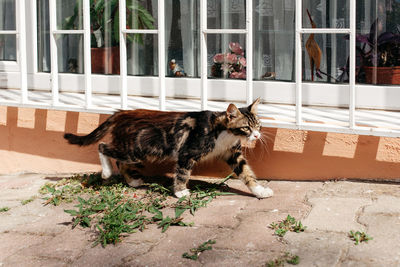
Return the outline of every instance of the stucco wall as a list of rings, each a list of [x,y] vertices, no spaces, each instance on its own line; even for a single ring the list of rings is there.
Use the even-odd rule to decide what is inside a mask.
[[[396,179],[400,177],[400,139],[327,133],[264,128],[262,133],[269,138],[267,145],[258,144],[254,149],[246,148],[246,153],[251,165],[259,178],[280,179],[317,180],[348,178]],[[92,172],[101,170],[99,163],[96,144],[86,147],[80,147],[67,144],[62,136],[64,132],[87,134],[95,128],[109,116],[107,115],[9,107],[0,107],[0,174],[12,174],[24,172],[51,173],[63,173]],[[223,164],[211,162],[196,167],[196,174],[218,176],[223,177],[230,173],[229,169]]]

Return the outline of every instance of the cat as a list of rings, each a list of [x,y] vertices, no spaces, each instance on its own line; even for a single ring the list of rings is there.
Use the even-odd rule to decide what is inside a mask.
[[[229,105],[226,111],[220,112],[205,111],[193,112],[167,112],[141,109],[116,112],[87,136],[79,136],[69,133],[64,134],[64,138],[71,144],[86,146],[101,140],[110,131],[112,139],[110,144],[100,143],[98,147],[99,155],[102,168],[102,178],[107,180],[112,174],[112,166],[109,158],[117,160],[120,172],[125,178],[127,183],[132,186],[140,186],[143,182],[140,172],[144,162],[158,160],[171,159],[176,162],[173,188],[175,196],[179,198],[190,194],[187,185],[193,166],[198,162],[203,160],[220,159],[226,162],[232,169],[234,173],[250,190],[258,198],[265,198],[273,196],[273,192],[270,188],[259,185],[255,176],[242,153],[241,140],[248,141],[254,141],[261,138],[261,125],[256,113],[260,98],[247,107],[238,108],[233,104]]]

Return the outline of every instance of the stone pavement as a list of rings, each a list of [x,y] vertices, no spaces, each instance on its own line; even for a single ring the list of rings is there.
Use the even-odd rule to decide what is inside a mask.
[[[43,200],[39,198],[23,206],[20,202],[38,194],[40,186],[52,179],[43,175],[27,174],[17,176],[0,176],[0,207],[10,207],[9,211],[0,213],[0,266],[264,266],[268,261],[278,258],[286,252],[299,256],[300,262],[299,266],[400,266],[400,195],[399,184],[352,182],[343,181],[335,182],[299,182],[281,181],[261,182],[268,185],[276,192],[272,198],[259,200],[249,196],[247,189],[237,180],[227,181],[230,187],[236,189],[239,194],[231,196],[220,196],[205,208],[201,208],[194,216],[184,213],[185,221],[194,221],[194,227],[171,227],[164,234],[152,224],[145,231],[132,234],[116,245],[91,247],[93,237],[90,231],[78,227],[71,229],[71,216],[62,210],[73,207],[73,204],[63,204],[57,207],[51,206],[43,206]],[[268,226],[273,222],[285,219],[288,214],[302,221],[307,228],[305,232],[299,233],[288,232],[283,238],[278,238]],[[182,258],[182,254],[210,239],[217,240],[212,249],[202,253],[197,261]],[[367,243],[355,244],[347,235],[350,230],[363,231],[374,238]]]

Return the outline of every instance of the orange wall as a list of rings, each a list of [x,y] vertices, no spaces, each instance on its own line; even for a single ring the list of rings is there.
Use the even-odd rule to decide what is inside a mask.
[[[259,178],[280,179],[318,180],[348,178],[395,179],[400,178],[400,138],[390,138],[304,131],[264,128],[262,133],[270,139],[266,145],[257,145],[255,149],[246,149],[246,153],[251,165]],[[107,115],[9,107],[0,107],[0,174],[12,174],[24,172],[47,173],[63,173],[92,172],[101,170],[99,163],[96,144],[86,147],[80,147],[67,144],[63,137],[64,132],[87,134],[95,128],[109,116]],[[231,172],[225,165],[210,162],[201,165],[196,168],[195,174],[225,176]]]

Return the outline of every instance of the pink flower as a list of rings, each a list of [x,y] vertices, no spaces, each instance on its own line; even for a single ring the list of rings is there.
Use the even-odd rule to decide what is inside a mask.
[[[229,45],[230,50],[234,53],[234,54],[243,56],[244,54],[243,50],[239,43],[235,42],[231,42]]]
[[[225,55],[220,53],[221,54],[216,54],[213,58],[214,63],[218,63],[220,64],[224,63],[225,59],[224,61]]]
[[[239,63],[244,67],[246,67],[246,58],[242,57],[239,58]]]
[[[229,77],[229,78],[240,79],[246,79],[246,72],[240,71],[242,72],[232,72]]]
[[[227,52],[226,57],[225,59],[228,64],[236,64],[237,62],[237,56],[234,54],[228,53]]]

